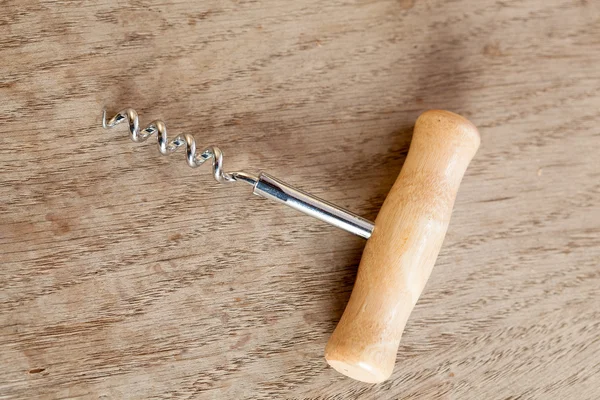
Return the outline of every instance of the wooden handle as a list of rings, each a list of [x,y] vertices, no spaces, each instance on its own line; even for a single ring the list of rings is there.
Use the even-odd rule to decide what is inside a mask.
[[[366,245],[360,264],[354,288],[344,313],[326,347],[325,358],[334,369],[354,379],[365,382],[376,383],[386,380],[392,373],[402,333],[406,323],[430,275],[446,233],[458,188],[467,167],[479,147],[480,137],[476,127],[464,117],[447,111],[433,110],[424,113],[417,119],[409,152],[400,174],[387,197],[376,219],[374,232]]]

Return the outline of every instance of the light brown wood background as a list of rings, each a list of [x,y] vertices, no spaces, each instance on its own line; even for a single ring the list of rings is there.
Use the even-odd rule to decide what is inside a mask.
[[[23,399],[198,399],[598,399],[600,392],[600,2],[592,0],[482,1],[405,0],[261,1],[242,0],[168,1],[1,1],[0,6],[0,316],[0,399]],[[103,105],[112,111],[128,106],[136,108],[145,122],[164,117],[172,133],[192,132],[201,144],[218,144],[225,151],[227,169],[264,170],[373,220],[403,163],[415,118],[426,108],[446,108],[469,117],[480,129],[483,143],[464,179],[447,237],[432,277],[408,324],[391,380],[379,386],[354,382],[329,369],[321,354],[349,296],[364,241],[251,194],[247,185],[218,185],[207,169],[189,170],[182,154],[161,158],[153,144],[136,145],[127,139],[126,129],[103,131],[100,124]]]

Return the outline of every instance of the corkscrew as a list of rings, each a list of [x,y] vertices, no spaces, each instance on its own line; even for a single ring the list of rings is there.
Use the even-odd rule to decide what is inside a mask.
[[[231,183],[241,181],[253,186],[253,193],[260,196],[279,202],[313,217],[366,239],[370,237],[374,226],[373,222],[367,220],[344,209],[293,187],[278,179],[265,173],[261,173],[257,176],[253,174],[244,172],[226,172],[223,168],[223,154],[218,146],[208,146],[199,152],[194,138],[191,134],[181,134],[169,140],[165,122],[156,119],[141,130],[138,113],[130,107],[119,112],[109,120],[106,119],[106,109],[103,113],[102,123],[104,128],[111,128],[123,122],[128,122],[131,141],[139,143],[146,141],[151,135],[156,135],[159,152],[164,155],[168,155],[185,146],[186,161],[191,168],[196,168],[212,159],[213,178],[220,183]]]
[[[187,164],[193,169],[211,161],[214,180],[221,183],[243,182],[252,186],[255,194],[280,202],[297,210],[368,240],[360,264],[354,288],[347,306],[325,349],[325,358],[334,369],[354,379],[372,383],[382,382],[391,375],[404,327],[429,277],[446,233],[458,188],[468,165],[479,147],[480,137],[476,127],[464,117],[447,111],[431,110],[422,114],[416,122],[410,149],[400,174],[384,202],[375,222],[369,221],[342,208],[293,187],[265,173],[257,175],[241,171],[226,172],[223,165],[223,153],[217,146],[210,146],[198,151],[194,136],[182,133],[169,140],[165,123],[156,119],[141,130],[138,112],[128,107],[107,120],[105,110],[102,119],[103,128],[111,128],[127,120],[131,141],[144,142],[155,134],[160,154],[169,155],[184,146]]]

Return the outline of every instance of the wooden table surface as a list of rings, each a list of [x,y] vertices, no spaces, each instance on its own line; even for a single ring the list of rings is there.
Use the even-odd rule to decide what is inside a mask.
[[[482,1],[405,0],[261,1],[242,0],[168,1],[3,1],[0,10],[0,316],[0,399],[245,399],[598,399],[600,391],[600,2],[592,0]],[[323,358],[323,349],[349,297],[365,241],[251,194],[248,185],[221,185],[212,180],[209,168],[188,169],[182,154],[162,158],[153,144],[132,144],[124,127],[106,132],[100,127],[103,106],[112,112],[128,106],[139,111],[143,123],[163,117],[172,133],[191,132],[201,144],[218,144],[225,151],[227,170],[266,171],[373,220],[405,159],[415,118],[427,108],[445,108],[465,115],[479,127],[483,143],[464,178],[446,240],[431,278],[406,328],[392,379],[378,386],[355,382],[330,369]]]

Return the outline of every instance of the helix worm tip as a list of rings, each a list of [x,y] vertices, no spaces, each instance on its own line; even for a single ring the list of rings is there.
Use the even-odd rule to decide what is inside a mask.
[[[107,129],[106,118],[106,108],[103,108],[102,117],[102,125],[104,129]]]

